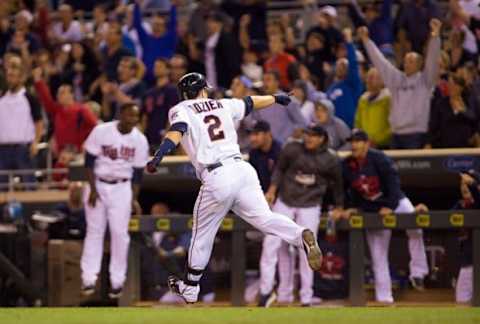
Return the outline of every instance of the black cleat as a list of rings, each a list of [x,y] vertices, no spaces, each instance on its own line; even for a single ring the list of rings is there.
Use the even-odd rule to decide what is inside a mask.
[[[81,290],[81,294],[84,296],[90,296],[94,294],[95,292],[95,286],[93,285],[87,285],[89,286],[82,285]]]
[[[169,276],[167,281],[169,288],[172,293],[176,294],[184,299],[187,304],[192,304],[198,302],[198,295],[200,291],[199,285],[188,285],[186,284],[176,276]]]
[[[275,291],[273,291],[269,294],[264,295],[260,295],[260,298],[258,303],[258,307],[262,307],[267,308],[271,306],[276,300],[277,299],[277,295]]]
[[[410,283],[415,290],[420,291],[425,291],[424,280],[423,278],[413,277],[411,278],[410,279]]]
[[[319,271],[322,265],[322,261],[323,257],[314,234],[311,230],[307,229],[302,232],[302,237],[304,248],[310,268],[314,271]]]
[[[108,295],[110,299],[117,299],[121,297],[123,292],[123,287],[122,287],[114,289],[112,288],[111,288]]]
[[[172,275],[173,276],[169,276],[167,282],[169,288],[171,292],[177,294],[177,295],[181,295],[180,288],[179,290],[178,283],[181,280],[177,277]]]

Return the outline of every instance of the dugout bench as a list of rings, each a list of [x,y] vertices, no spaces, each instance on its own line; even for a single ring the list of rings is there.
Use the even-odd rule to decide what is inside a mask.
[[[480,307],[480,217],[478,210],[465,210],[463,211],[432,211],[428,213],[414,214],[402,214],[390,215],[383,218],[376,214],[353,215],[349,220],[341,219],[337,224],[337,230],[348,231],[349,235],[349,299],[352,306],[366,306],[366,295],[364,287],[365,255],[365,249],[364,238],[366,229],[383,229],[402,230],[415,228],[430,229],[453,229],[468,228],[472,229],[473,243],[473,265],[474,273],[472,306]],[[220,230],[232,233],[231,260],[231,302],[233,306],[244,306],[244,302],[246,259],[245,232],[253,228],[240,218],[230,215],[223,220]],[[174,233],[179,233],[192,230],[192,219],[190,215],[177,215],[172,217],[158,218],[146,216],[136,219],[132,219],[130,223],[130,231],[133,237],[137,234],[143,232],[163,231]],[[140,261],[139,244],[132,240],[129,257],[129,271],[124,293],[119,303],[122,306],[128,306],[139,300],[140,292]],[[320,225],[321,230],[326,228],[326,217],[322,217]]]

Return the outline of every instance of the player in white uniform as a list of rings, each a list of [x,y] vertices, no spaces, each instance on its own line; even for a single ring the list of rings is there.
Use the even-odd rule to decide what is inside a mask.
[[[88,174],[89,188],[85,196],[86,200],[85,204],[87,227],[87,231],[81,260],[82,280],[82,294],[87,295],[93,295],[98,274],[101,268],[105,231],[108,223],[110,233],[110,246],[111,252],[109,269],[111,286],[109,295],[111,299],[120,297],[126,276],[129,239],[128,226],[132,210],[137,214],[142,213],[137,200],[144,167],[149,159],[147,138],[135,127],[139,120],[139,107],[133,103],[127,103],[120,108],[120,120],[109,122],[95,126],[85,143],[86,158],[85,163]]]
[[[310,267],[314,270],[320,269],[322,256],[313,231],[301,227],[285,216],[273,213],[270,209],[261,189],[258,177],[253,167],[242,159],[237,140],[237,135],[234,124],[243,118],[254,109],[262,109],[274,104],[288,105],[290,99],[287,95],[246,97],[242,100],[238,99],[225,99],[217,100],[209,99],[207,95],[207,84],[203,75],[191,72],[180,79],[178,86],[183,101],[171,109],[169,113],[170,128],[153,160],[146,165],[149,172],[154,172],[161,159],[181,142],[196,170],[197,177],[201,180],[202,184],[193,212],[193,220],[192,237],[189,250],[185,278],[181,280],[175,277],[169,277],[170,289],[181,296],[188,303],[194,303],[198,300],[199,287],[198,283],[210,258],[215,236],[225,215],[231,210],[246,221],[265,233],[279,236],[290,244],[305,249]]]

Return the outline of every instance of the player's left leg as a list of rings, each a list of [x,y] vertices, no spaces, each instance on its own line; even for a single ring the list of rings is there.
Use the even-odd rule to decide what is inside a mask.
[[[193,216],[192,236],[189,248],[185,278],[181,280],[175,277],[170,277],[168,283],[171,290],[179,295],[188,303],[195,303],[198,299],[199,289],[199,282],[206,267],[209,261],[213,247],[216,234],[226,214],[230,209],[232,202],[231,193],[237,191],[235,178],[241,176],[237,174],[229,175],[227,165],[210,172],[205,170],[203,176],[203,183],[198,196],[194,207]]]
[[[281,241],[281,245],[278,251],[278,273],[279,281],[277,291],[278,295],[277,302],[281,304],[289,304],[294,302],[294,291],[295,259],[296,254],[294,252],[291,246],[284,241]]]
[[[94,207],[90,206],[88,202],[88,198],[90,193],[90,189],[88,185],[85,187],[84,196],[84,201],[86,220],[86,234],[83,246],[81,261],[80,266],[81,266],[82,288],[82,294],[89,295],[94,293],[98,275],[101,269],[101,263],[103,255],[104,239],[107,223],[106,206],[104,201],[105,193],[105,189],[103,184],[97,183],[97,189],[100,196],[97,200]]]
[[[299,268],[301,283],[300,296],[300,300],[303,305],[310,305],[312,301],[313,293],[313,279],[314,275],[313,272],[309,266],[307,257],[303,249],[299,249]],[[303,208],[298,208],[296,221],[298,225],[309,229],[317,235],[320,220],[321,206],[313,206],[315,207]]]
[[[423,290],[423,279],[429,272],[426,253],[423,237],[423,231],[420,229],[412,229],[406,231],[408,238],[408,246],[411,260],[409,265],[410,269],[410,280],[412,284],[416,289]],[[397,213],[415,213],[415,208],[408,198],[404,198],[399,201],[398,206],[394,212]]]
[[[109,269],[111,285],[111,298],[117,298],[121,295],[121,291],[126,278],[128,259],[128,251],[130,239],[128,231],[128,227],[131,216],[131,211],[132,193],[131,182],[127,182],[110,185],[107,200],[107,213],[110,235],[110,249],[111,253]]]

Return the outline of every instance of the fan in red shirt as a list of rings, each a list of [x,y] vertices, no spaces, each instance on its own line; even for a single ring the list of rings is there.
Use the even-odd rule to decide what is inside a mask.
[[[296,61],[295,57],[285,52],[285,41],[282,35],[274,34],[269,37],[269,44],[270,56],[267,60],[264,65],[265,72],[278,71],[280,78],[280,84],[282,89],[286,90],[290,89],[290,81],[288,77],[288,66]]]
[[[37,68],[32,71],[36,91],[43,106],[53,119],[54,127],[54,135],[55,145],[53,151],[59,154],[66,146],[73,146],[79,153],[82,149],[83,143],[92,129],[97,125],[97,118],[86,106],[81,103],[75,102],[71,86],[67,84],[60,86],[57,92],[57,102],[53,99],[49,88],[46,82],[42,78],[42,72],[41,68]]]

